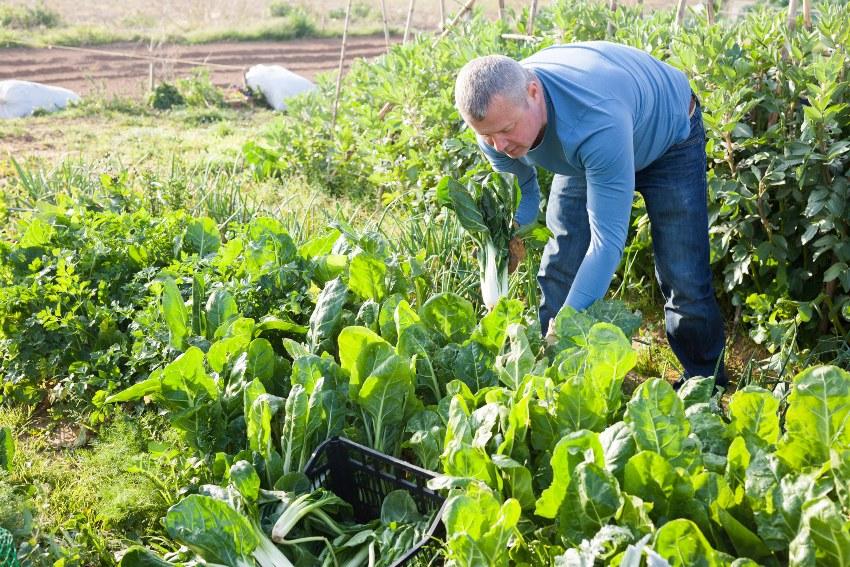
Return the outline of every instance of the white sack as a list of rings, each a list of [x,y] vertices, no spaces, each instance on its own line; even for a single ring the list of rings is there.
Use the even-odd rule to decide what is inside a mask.
[[[251,67],[245,74],[246,85],[253,90],[261,92],[270,106],[279,111],[286,109],[285,99],[309,91],[315,90],[315,85],[307,79],[290,71],[279,65],[266,65],[260,64]]]
[[[79,96],[72,91],[64,88],[45,85],[33,82],[17,80],[2,80],[0,84],[0,118],[15,118],[28,116],[38,109],[42,109],[49,112],[64,108],[70,102],[79,101]]]

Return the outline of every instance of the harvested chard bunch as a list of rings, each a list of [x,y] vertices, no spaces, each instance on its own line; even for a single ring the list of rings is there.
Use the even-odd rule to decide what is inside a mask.
[[[454,211],[461,225],[478,245],[478,259],[481,276],[481,286],[484,303],[490,309],[497,303],[500,297],[507,295],[508,287],[509,244],[513,233],[512,226],[513,214],[517,204],[518,195],[512,177],[492,172],[481,183],[471,179],[465,187],[451,177],[443,177],[436,189],[436,196],[438,203]]]

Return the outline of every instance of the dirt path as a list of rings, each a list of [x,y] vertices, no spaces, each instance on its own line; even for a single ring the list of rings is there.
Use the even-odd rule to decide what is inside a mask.
[[[336,69],[339,62],[340,38],[326,39],[305,39],[282,42],[223,42],[190,46],[170,45],[151,50],[144,44],[125,43],[100,46],[80,51],[45,49],[13,48],[0,50],[0,80],[15,79],[32,81],[69,88],[83,96],[93,94],[131,96],[140,96],[148,90],[150,61],[124,57],[119,54],[198,61],[230,66],[226,68],[212,66],[208,67],[213,82],[219,86],[242,85],[244,70],[255,64],[277,64],[312,80],[319,73]],[[372,58],[387,52],[383,36],[350,37],[346,52],[346,65],[356,58]],[[189,75],[195,65],[170,61],[154,62],[155,81],[159,82]]]

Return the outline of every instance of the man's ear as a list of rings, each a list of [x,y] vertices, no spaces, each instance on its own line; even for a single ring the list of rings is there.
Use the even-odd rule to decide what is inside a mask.
[[[527,88],[527,94],[530,100],[537,101],[541,94],[541,88],[539,84],[536,80],[533,80],[528,83]]]

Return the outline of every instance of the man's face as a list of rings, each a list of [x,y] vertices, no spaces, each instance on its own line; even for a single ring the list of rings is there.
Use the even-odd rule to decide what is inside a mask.
[[[479,121],[470,118],[467,122],[486,144],[514,159],[525,156],[534,145],[546,121],[544,100],[539,85],[533,81],[529,86],[529,90],[524,104],[519,104],[500,95],[493,96],[484,119]]]

